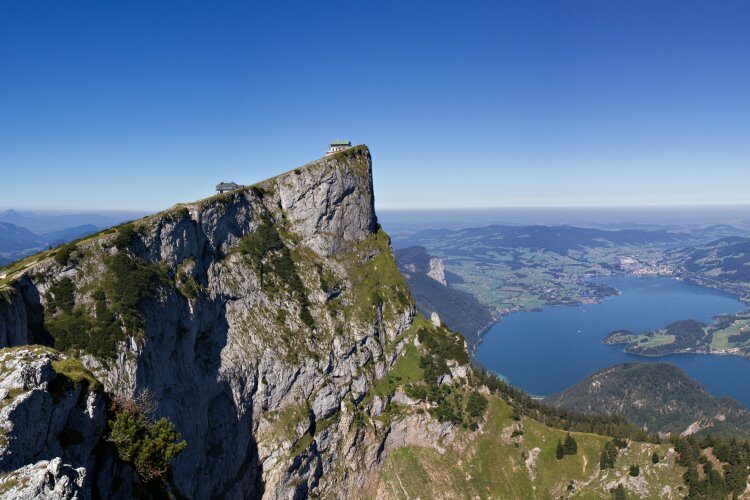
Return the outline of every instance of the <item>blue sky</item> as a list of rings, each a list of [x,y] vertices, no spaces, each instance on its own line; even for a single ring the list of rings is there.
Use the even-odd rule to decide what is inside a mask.
[[[374,159],[377,205],[382,208],[748,203],[750,180],[750,1],[531,1],[497,2],[375,1],[349,2],[93,0],[6,0],[0,3],[0,207],[82,209],[158,209],[209,195],[217,181],[255,182],[320,156],[331,138],[344,137],[370,146]]]

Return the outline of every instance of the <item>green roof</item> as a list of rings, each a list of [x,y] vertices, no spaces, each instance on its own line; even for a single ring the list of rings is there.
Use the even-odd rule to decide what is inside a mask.
[[[352,142],[348,141],[336,140],[330,143],[331,146],[350,146]]]

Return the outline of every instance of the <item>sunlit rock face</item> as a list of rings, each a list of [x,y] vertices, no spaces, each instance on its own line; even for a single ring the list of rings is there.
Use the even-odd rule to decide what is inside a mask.
[[[327,157],[258,184],[172,209],[88,238],[67,249],[49,252],[20,265],[4,278],[0,312],[0,341],[5,347],[35,343],[61,346],[56,320],[73,311],[95,328],[106,310],[123,326],[110,345],[68,338],[108,395],[133,396],[149,389],[159,403],[156,417],[169,417],[188,444],[173,462],[174,491],[189,498],[295,498],[312,493],[337,497],[362,488],[390,448],[404,442],[435,442],[449,433],[451,426],[433,422],[427,414],[398,422],[377,421],[373,430],[361,425],[361,415],[379,415],[391,396],[372,398],[372,387],[387,374],[411,337],[403,335],[414,319],[414,304],[392,256],[389,240],[379,228],[374,210],[370,152],[361,145]],[[33,491],[51,497],[56,488],[64,488],[64,497],[110,494],[114,478],[129,474],[116,469],[112,461],[95,462],[92,449],[106,430],[106,409],[101,392],[71,392],[65,402],[50,403],[53,352],[25,362],[38,390],[24,405],[24,420],[37,419],[21,434],[20,410],[5,416],[12,429],[8,445],[17,451],[6,455],[5,470],[21,471]],[[32,436],[57,432],[61,420],[85,429],[85,440],[75,451],[63,450],[53,442],[33,442]],[[141,293],[133,309],[124,308],[132,288]],[[42,469],[61,479],[55,483],[43,479]]]

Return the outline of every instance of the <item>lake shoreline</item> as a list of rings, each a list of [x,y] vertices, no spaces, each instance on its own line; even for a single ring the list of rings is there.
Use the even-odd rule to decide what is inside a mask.
[[[641,333],[636,333],[626,330],[611,331],[601,342],[606,345],[625,345],[624,352],[638,356],[649,357],[660,357],[679,354],[697,354],[723,356],[735,356],[750,360],[750,343],[748,337],[750,333],[750,309],[732,314],[721,314],[713,316],[711,324],[699,323],[689,318],[674,323],[661,328]],[[722,341],[722,347],[714,347],[714,341],[718,335],[719,340],[730,333],[735,333]]]
[[[538,311],[522,311],[503,316],[484,331],[472,354],[474,360],[487,369],[502,375],[512,384],[529,393],[542,397],[562,391],[599,369],[626,362],[667,362],[679,366],[716,396],[728,396],[750,406],[750,388],[743,388],[732,381],[750,378],[750,365],[744,357],[731,353],[684,352],[655,356],[626,353],[621,347],[603,344],[602,339],[613,330],[650,331],[687,317],[706,322],[716,316],[736,313],[748,309],[735,295],[670,277],[640,277],[629,275],[603,275],[592,278],[604,281],[618,291],[617,295],[605,297],[596,303],[564,307],[550,306]]]
[[[528,309],[523,309],[497,313],[495,320],[477,333],[477,341],[472,343],[469,354],[473,359],[476,351],[481,344],[485,335],[504,318],[510,317],[516,314],[525,313],[541,313],[550,308],[563,308],[568,307],[573,308],[585,305],[593,305],[598,304],[609,298],[619,296],[622,292],[615,287],[610,287],[616,292],[614,293],[596,297],[590,301],[578,301],[574,303],[570,303],[548,304],[543,307],[536,307]],[[625,274],[612,274],[610,275],[598,275],[588,277],[595,279],[616,276],[630,276]]]

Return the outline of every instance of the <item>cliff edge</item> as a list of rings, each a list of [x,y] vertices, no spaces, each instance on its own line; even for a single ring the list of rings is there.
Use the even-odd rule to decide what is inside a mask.
[[[390,420],[367,429],[361,419],[381,414],[391,394],[374,395],[372,390],[390,372],[407,345],[415,346],[414,305],[393,258],[388,237],[379,228],[374,210],[370,152],[365,146],[358,146],[248,187],[171,209],[29,258],[1,271],[0,340],[3,346],[45,345],[80,359],[109,396],[132,397],[149,390],[158,404],[157,416],[171,420],[188,445],[171,463],[175,491],[193,498],[299,497],[313,491],[328,495],[361,485],[392,441],[409,442],[410,427],[437,425],[425,417],[392,426]],[[61,458],[64,463],[95,476],[90,459],[49,452],[44,459]],[[109,497],[115,494],[109,480],[95,486],[79,478],[80,486]],[[15,455],[5,470],[26,466],[32,460]],[[107,405],[91,402],[100,422]],[[9,435],[8,446],[15,446],[15,435]],[[94,438],[106,433],[101,429],[91,433]]]

